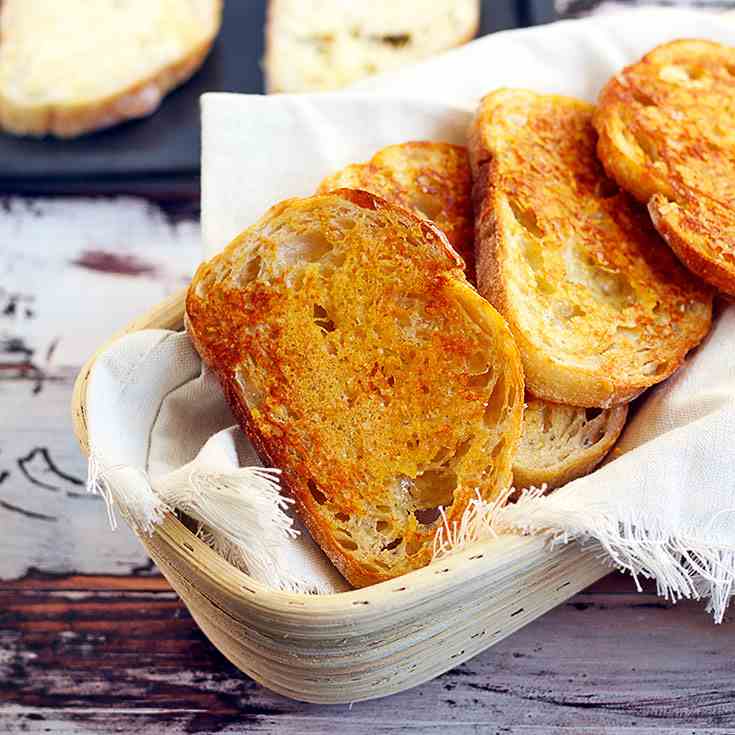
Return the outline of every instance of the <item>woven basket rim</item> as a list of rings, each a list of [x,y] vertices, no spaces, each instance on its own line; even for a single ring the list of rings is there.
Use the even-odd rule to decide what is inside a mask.
[[[371,618],[378,612],[387,614],[401,610],[406,598],[410,596],[412,604],[437,595],[448,594],[460,587],[472,586],[473,581],[498,572],[527,556],[536,556],[546,542],[539,537],[507,535],[478,543],[429,566],[368,587],[329,594],[307,594],[276,590],[256,580],[224,559],[200,539],[174,515],[169,513],[149,537],[137,535],[147,549],[152,545],[170,555],[170,560],[194,565],[198,573],[220,592],[236,607],[241,603],[249,604],[254,597],[270,610],[283,612],[297,608],[315,615],[349,614],[351,618]],[[86,391],[90,373],[98,357],[115,341],[125,335],[147,328],[182,329],[186,289],[182,289],[165,300],[115,334],[92,355],[79,372],[74,386],[71,409],[75,434],[85,455],[90,453],[86,418]]]

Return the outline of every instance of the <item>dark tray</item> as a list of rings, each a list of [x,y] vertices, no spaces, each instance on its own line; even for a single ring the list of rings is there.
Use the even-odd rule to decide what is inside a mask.
[[[225,91],[247,93],[263,93],[263,78],[260,64],[264,42],[265,2],[253,0],[226,0],[222,30],[210,55],[198,73],[187,83],[165,98],[159,110],[148,118],[128,122],[110,129],[71,140],[21,138],[0,133],[0,193],[127,193],[166,197],[193,196],[198,190],[200,142],[199,96],[206,91]],[[515,27],[527,22],[521,3],[514,0],[484,0],[480,34]]]

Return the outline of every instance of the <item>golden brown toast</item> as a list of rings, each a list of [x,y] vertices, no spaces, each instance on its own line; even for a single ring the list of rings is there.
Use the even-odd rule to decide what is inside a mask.
[[[626,404],[607,409],[573,407],[541,400],[528,395],[524,416],[522,436],[513,463],[514,486],[518,489],[546,485],[548,490],[552,490],[592,471],[612,448],[624,427],[628,409]]]
[[[464,147],[441,142],[418,141],[392,145],[379,150],[368,163],[350,165],[324,179],[317,190],[322,193],[341,188],[362,189],[377,195],[392,203],[402,206],[434,222],[445,234],[451,244],[465,262],[467,278],[474,283],[474,228],[471,189],[472,182],[467,152]]]
[[[368,163],[350,165],[325,179],[318,189],[326,192],[342,186],[367,190],[433,220],[445,233],[457,252],[461,254],[468,266],[465,273],[472,282],[474,273],[474,225],[472,209],[472,182],[466,148],[445,143],[410,142],[390,146],[379,151]],[[627,409],[623,407],[600,412],[593,418],[587,419],[588,409],[561,405],[528,396],[519,446],[513,464],[514,485],[518,488],[546,485],[551,490],[592,470],[612,447],[623,427]]]
[[[680,40],[660,46],[610,80],[601,93],[594,122],[599,134],[598,153],[609,175],[648,207],[655,226],[685,265],[708,282],[730,294],[735,294],[735,49],[712,42],[699,40]]]
[[[591,121],[592,105],[561,96],[545,96],[522,90],[499,90],[484,98],[470,132],[470,156],[473,169],[478,288],[507,319],[523,357],[527,387],[535,396],[570,405],[608,407],[630,400],[646,388],[669,376],[710,329],[712,292],[682,267],[652,226],[645,210],[606,177],[596,157],[596,135]]]
[[[519,353],[503,318],[466,282],[459,258],[436,226],[365,191],[345,190],[280,203],[196,272],[186,300],[187,329],[202,358],[216,371],[232,408],[266,463],[283,468],[283,480],[311,534],[351,584],[362,586],[398,575],[430,562],[433,538],[440,521],[437,508],[443,506],[450,522],[459,519],[477,488],[484,498],[494,498],[510,485],[512,459],[518,441],[523,407],[523,379]]]

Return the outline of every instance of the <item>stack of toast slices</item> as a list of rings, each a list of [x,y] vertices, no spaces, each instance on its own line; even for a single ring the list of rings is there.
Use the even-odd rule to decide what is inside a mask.
[[[460,520],[472,498],[499,499],[511,486],[553,489],[592,471],[613,447],[625,425],[629,402],[671,375],[710,331],[714,286],[727,291],[734,254],[728,197],[735,184],[724,125],[735,103],[735,90],[723,70],[735,51],[689,40],[661,47],[613,79],[602,92],[599,107],[578,100],[517,89],[499,89],[483,98],[469,132],[467,148],[440,142],[409,142],[386,147],[365,163],[354,164],[325,178],[313,197],[283,201],[196,272],[186,303],[186,326],[201,357],[216,371],[232,408],[265,462],[282,468],[284,488],[293,496],[306,527],[343,575],[356,587],[391,578],[429,563],[437,528]],[[711,178],[706,178],[697,149],[717,152]],[[714,114],[716,95],[724,117]]]

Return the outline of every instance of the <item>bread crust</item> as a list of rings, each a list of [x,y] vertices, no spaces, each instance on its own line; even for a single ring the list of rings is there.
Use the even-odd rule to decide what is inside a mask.
[[[429,220],[442,230],[451,244],[464,261],[467,279],[475,284],[474,251],[474,224],[472,204],[472,182],[468,156],[465,147],[442,142],[426,141],[410,141],[405,143],[388,146],[379,151],[366,163],[350,165],[324,178],[316,192],[323,193],[339,188],[363,189],[379,196],[391,203],[404,207]]]
[[[362,587],[381,581],[385,578],[367,571],[352,557],[344,553],[328,530],[310,511],[314,502],[309,493],[304,490],[303,484],[297,481],[293,471],[285,469],[280,476],[281,489],[284,493],[297,501],[295,507],[300,519],[312,537],[325,553],[340,573],[355,587]],[[236,420],[250,441],[264,466],[271,467],[280,467],[283,459],[276,449],[277,444],[265,440],[258,430],[245,401],[225,374],[218,370],[217,375],[226,400]],[[207,361],[207,345],[197,337],[197,331],[191,327],[188,315],[185,315],[185,327],[197,352]]]
[[[601,411],[597,416],[586,416],[589,410],[547,402],[529,396],[524,414],[524,424],[521,442],[513,464],[514,487],[518,490],[531,487],[540,488],[545,485],[548,492],[591,472],[611,450],[623,430],[628,412],[628,405],[622,405]]]
[[[71,138],[114,126],[124,121],[150,115],[159,107],[165,95],[189,79],[199,68],[207,57],[216,38],[221,22],[223,0],[212,0],[215,6],[216,22],[210,35],[194,47],[183,57],[137,80],[114,94],[95,99],[84,100],[74,103],[48,103],[29,106],[17,103],[0,88],[0,128],[14,135],[40,137],[51,135],[61,138]]]
[[[479,290],[507,319],[523,357],[527,388],[534,395],[557,403],[604,408],[632,400],[647,387],[667,377],[680,366],[687,352],[707,334],[711,320],[711,292],[682,268],[661,241],[642,210],[604,176],[595,155],[595,137],[591,122],[592,106],[569,98],[539,95],[522,90],[499,90],[484,99],[470,131],[470,157],[473,169],[476,228],[475,246]]]
[[[342,574],[355,586],[365,586],[426,564],[431,560],[433,536],[439,521],[417,521],[410,510],[411,488],[403,501],[407,515],[396,527],[404,536],[398,549],[371,545],[371,556],[340,543],[341,532],[333,517],[371,523],[375,509],[392,501],[386,487],[360,486],[358,478],[387,461],[391,478],[395,467],[417,462],[415,473],[401,471],[408,487],[449,465],[456,481],[446,515],[457,522],[477,490],[490,499],[510,484],[512,456],[520,434],[523,399],[523,375],[515,344],[501,317],[464,281],[459,258],[436,226],[365,191],[342,190],[304,200],[290,200],[275,206],[259,223],[236,239],[223,253],[199,268],[187,295],[186,327],[199,354],[217,373],[231,408],[264,462],[283,469],[283,485],[292,496],[305,526]],[[446,352],[417,352],[442,364],[441,376],[430,367],[421,372],[406,366],[404,393],[380,392],[413,429],[404,430],[387,416],[374,425],[358,411],[361,400],[377,404],[368,394],[355,395],[336,412],[331,411],[331,378],[340,370],[324,366],[316,388],[310,389],[309,354],[286,362],[268,358],[267,384],[260,384],[260,374],[251,369],[238,384],[238,371],[251,359],[261,362],[260,350],[271,350],[271,336],[279,348],[287,346],[288,325],[270,314],[292,314],[303,294],[311,307],[313,270],[283,270],[282,278],[296,278],[302,285],[288,309],[282,300],[278,277],[270,269],[282,250],[269,250],[272,237],[283,237],[283,252],[291,259],[291,243],[302,235],[282,235],[302,213],[316,211],[323,233],[331,232],[343,222],[353,222],[361,216],[342,206],[345,202],[375,214],[375,225],[387,240],[381,244],[371,238],[371,255],[364,260],[360,250],[339,251],[351,270],[358,257],[367,278],[379,265],[398,277],[401,267],[395,251],[424,263],[411,288],[420,289],[419,281],[436,290],[437,305],[427,304],[423,313],[443,325],[449,311],[456,312],[461,323],[480,326],[462,329],[462,336],[440,329],[431,339],[448,346]],[[393,431],[385,446],[404,446],[395,458],[372,455],[352,459],[352,447],[367,438],[370,448],[374,430]],[[344,427],[338,431],[322,429],[297,399],[312,390],[320,397],[314,409],[330,417],[326,425]],[[478,357],[493,364],[495,383],[458,375]],[[255,251],[270,281],[247,292],[245,282]],[[442,407],[436,413],[458,410],[455,422],[440,417],[441,428],[435,432],[426,422],[438,401]],[[255,342],[243,336],[250,317],[242,315],[249,310],[255,323],[269,328]],[[356,377],[380,387],[382,369],[359,369]],[[381,337],[379,352],[398,353],[406,346]],[[394,292],[392,282],[381,273],[377,294]],[[335,311],[331,331],[347,333]],[[410,381],[427,381],[427,390],[410,387]],[[446,460],[437,456],[444,447],[455,447]],[[372,349],[372,342],[361,342],[360,355]],[[435,456],[435,460],[424,466],[417,456]],[[448,438],[462,428],[462,443]],[[328,353],[317,352],[315,359],[328,363]],[[421,312],[410,310],[404,313],[410,321]],[[303,236],[311,243],[322,241],[312,234]],[[351,439],[355,422],[364,427]],[[385,323],[389,328],[393,319],[386,311]],[[442,389],[457,398],[441,398]],[[350,283],[361,274],[350,270]],[[350,391],[349,385],[340,383],[339,391]],[[381,522],[391,521],[385,514],[378,517]],[[444,374],[457,375],[444,383]],[[411,360],[412,349],[401,358]],[[375,561],[387,562],[382,570]],[[357,295],[349,292],[346,303]]]
[[[594,123],[599,134],[598,153],[609,175],[640,201],[647,205],[655,226],[682,262],[697,275],[726,293],[735,294],[735,168],[733,161],[735,146],[729,132],[735,123],[735,49],[705,40],[678,40],[659,46],[612,78],[601,91]]]

